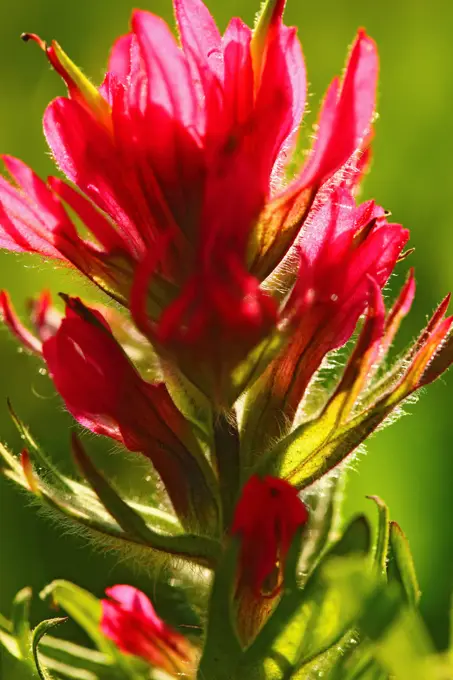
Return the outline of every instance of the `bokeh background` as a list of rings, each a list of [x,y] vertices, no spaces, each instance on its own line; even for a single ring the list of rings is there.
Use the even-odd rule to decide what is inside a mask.
[[[414,336],[441,297],[453,287],[453,163],[453,43],[451,39],[453,5],[442,0],[380,0],[325,0],[321,3],[289,0],[287,23],[298,25],[308,68],[311,96],[304,131],[308,136],[321,97],[331,77],[342,70],[347,49],[358,26],[365,26],[378,43],[381,56],[379,115],[372,172],[365,182],[363,198],[373,197],[392,212],[395,220],[412,229],[411,245],[416,249],[410,260],[417,272],[418,290],[415,306],[401,333],[400,349]],[[349,476],[347,512],[365,511],[374,515],[366,494],[379,494],[388,502],[393,518],[401,524],[410,540],[423,592],[422,608],[437,645],[443,648],[447,637],[447,615],[453,580],[452,482],[453,472],[453,424],[451,412],[453,375],[449,375],[424,394],[418,404],[408,407],[410,414],[374,437],[368,447],[368,455],[355,462]],[[109,47],[116,36],[126,31],[132,6],[128,0],[62,2],[58,0],[3,0],[0,5],[0,152],[18,155],[43,175],[54,172],[41,129],[41,117],[47,103],[65,88],[34,44],[25,45],[18,39],[21,31],[33,31],[48,39],[55,38],[94,81],[101,82]],[[0,611],[7,615],[13,594],[27,584],[37,592],[53,578],[67,578],[100,594],[106,585],[124,580],[149,588],[149,580],[125,563],[117,564],[116,555],[93,552],[82,538],[62,532],[58,526],[36,512],[25,496],[0,478]],[[72,424],[36,359],[23,353],[3,329],[0,333],[0,438],[18,451],[21,442],[7,415],[4,397],[8,396],[43,445],[58,459],[68,460],[68,431]],[[0,256],[0,288],[8,287],[19,310],[24,311],[23,300],[46,287],[84,295],[88,300],[96,298],[96,292],[74,276],[36,258],[4,254]],[[209,0],[208,4],[223,29],[230,15],[239,14],[251,25],[258,7],[256,0]],[[172,20],[171,0],[153,0],[140,5]],[[389,297],[403,281],[408,262],[400,264],[389,289]],[[46,613],[45,608],[38,600],[32,614],[36,618]],[[4,664],[2,678],[13,680],[14,672]]]

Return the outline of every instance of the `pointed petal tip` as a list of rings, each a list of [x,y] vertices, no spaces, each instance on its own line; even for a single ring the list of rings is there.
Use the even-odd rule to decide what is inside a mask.
[[[364,27],[360,27],[357,32],[356,38],[354,42],[355,44],[360,43],[365,43],[370,51],[372,50],[377,52],[377,46],[375,40],[369,35]]]
[[[27,42],[32,41],[36,43],[42,50],[46,52],[47,50],[47,43],[36,34],[32,33],[24,32],[20,35],[20,37],[23,42]]]

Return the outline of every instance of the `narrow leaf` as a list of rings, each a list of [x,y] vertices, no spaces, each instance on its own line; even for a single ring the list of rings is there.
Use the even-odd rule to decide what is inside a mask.
[[[101,502],[125,533],[137,541],[154,549],[180,555],[203,564],[211,564],[215,563],[219,547],[216,542],[208,538],[189,534],[175,535],[166,535],[158,533],[149,527],[141,515],[134,511],[118,494],[95,466],[85,452],[75,433],[72,438],[73,452],[76,462],[98,496]]]
[[[52,680],[46,669],[41,664],[38,652],[38,647],[42,637],[46,635],[51,629],[67,620],[64,616],[63,618],[58,618],[42,621],[34,630],[32,636],[32,648],[33,656],[37,671],[41,680]]]
[[[117,652],[115,646],[101,632],[100,624],[102,611],[100,601],[93,595],[87,591],[69,582],[62,580],[56,580],[47,586],[40,594],[41,599],[46,599],[50,596],[55,604],[61,606],[71,618],[75,620],[84,630],[101,652],[103,652],[109,658],[114,660],[117,656]]]
[[[21,658],[25,660],[29,659],[31,654],[31,631],[29,621],[30,605],[32,594],[31,589],[27,587],[19,591],[13,600],[12,611],[12,632],[17,641],[19,649],[21,654]]]
[[[421,593],[417,579],[413,560],[407,539],[399,526],[396,522],[390,522],[390,559],[388,569],[388,574],[389,582],[395,581],[401,585],[405,598],[410,605],[416,607],[419,601]]]
[[[387,559],[389,547],[389,511],[386,505],[379,496],[368,496],[367,498],[375,502],[378,512],[378,530],[376,538],[374,553],[374,560],[378,568],[382,574],[386,574],[387,564]]]
[[[112,662],[104,653],[58,638],[46,634],[39,644],[41,658],[45,659],[44,663],[51,669],[57,670],[57,665],[62,665],[73,670],[79,669],[94,676],[102,673],[106,674]]]
[[[8,652],[12,656],[19,661],[21,658],[21,652],[18,644],[16,639],[10,634],[5,631],[0,629],[0,643]]]

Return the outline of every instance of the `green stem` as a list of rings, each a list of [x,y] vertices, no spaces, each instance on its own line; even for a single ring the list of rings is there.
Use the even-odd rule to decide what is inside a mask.
[[[229,414],[219,413],[215,419],[214,428],[214,460],[217,471],[219,481],[223,515],[223,527],[226,532],[229,528],[231,523],[239,489],[240,478],[239,435],[235,411],[231,411]]]

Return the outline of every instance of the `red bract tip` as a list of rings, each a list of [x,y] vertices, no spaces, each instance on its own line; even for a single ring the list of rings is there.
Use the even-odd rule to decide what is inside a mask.
[[[254,474],[246,484],[236,508],[231,534],[241,536],[240,568],[238,583],[249,587],[257,597],[264,595],[271,597],[275,596],[281,588],[286,557],[298,528],[306,524],[308,520],[308,510],[299,497],[297,489],[284,480],[268,476],[261,478]]]

